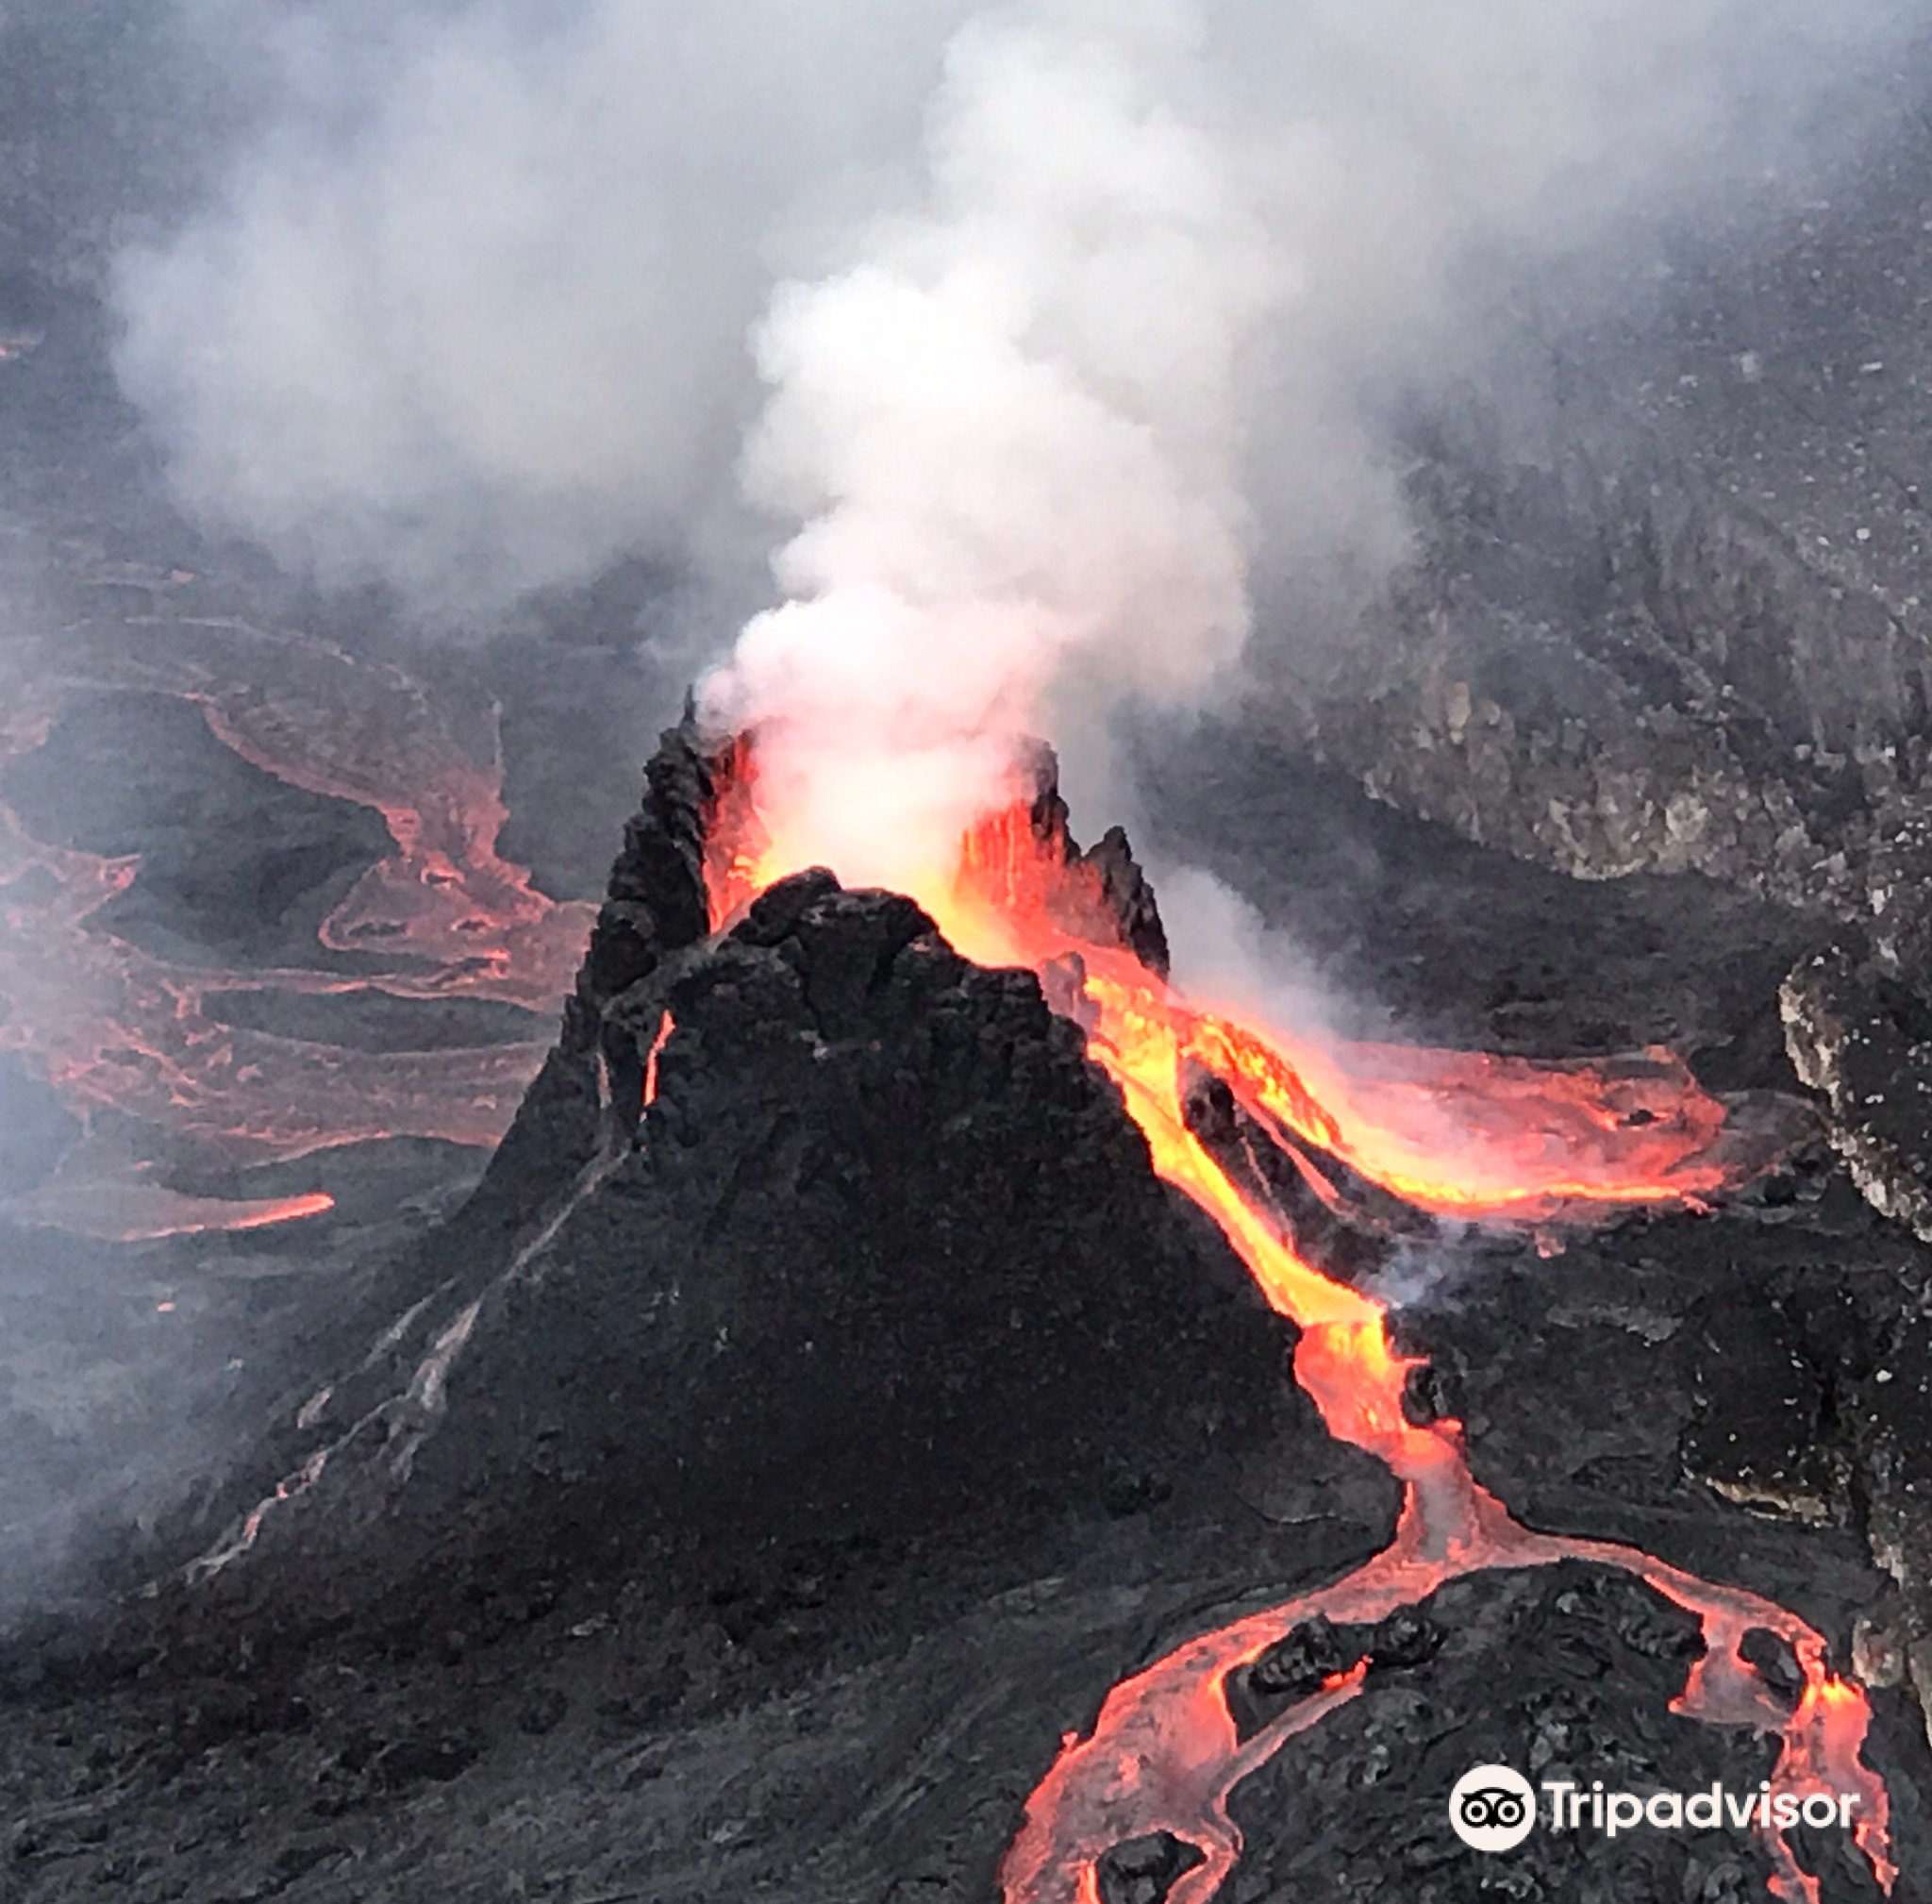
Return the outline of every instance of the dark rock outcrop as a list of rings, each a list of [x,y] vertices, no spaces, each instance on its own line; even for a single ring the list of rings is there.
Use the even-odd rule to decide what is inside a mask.
[[[1874,1363],[1847,1395],[1845,1411],[1859,1454],[1860,1478],[1866,1500],[1866,1528],[1874,1557],[1901,1587],[1905,1614],[1868,1646],[1878,1658],[1863,1662],[1879,1684],[1897,1673],[1882,1655],[1900,1654],[1932,1736],[1932,1440],[1925,1431],[1932,1415],[1932,1321],[1921,1307],[1904,1312]]]
[[[1092,848],[1082,851],[1071,834],[1069,810],[1059,793],[1057,757],[1049,746],[1036,745],[1030,766],[1037,792],[1028,812],[1032,830],[1051,857],[1085,877],[1070,883],[1073,890],[1089,892],[1096,903],[1075,924],[1100,934],[1108,934],[1150,970],[1164,978],[1169,973],[1169,946],[1151,887],[1135,860],[1124,831],[1117,827],[1108,829]]]
[[[1924,328],[1904,290],[1930,242],[1920,208],[1932,150],[1915,114],[1883,162],[1823,222],[1802,214],[1738,248],[1721,246],[1665,292],[1643,341],[1613,325],[1586,336],[1561,326],[1520,341],[1505,376],[1411,424],[1409,491],[1420,530],[1416,557],[1324,678],[1300,663],[1310,643],[1286,643],[1262,693],[1296,702],[1314,748],[1380,798],[1535,861],[1590,878],[1685,870],[1910,941],[1932,916],[1921,881],[1893,877],[1898,842],[1926,837],[1932,796],[1926,732],[1932,554],[1915,454],[1927,390]]]
[[[1799,1077],[1826,1100],[1828,1137],[1857,1186],[1875,1209],[1932,1242],[1932,1003],[1879,964],[1840,944],[1800,962],[1786,979],[1779,994],[1788,1051]]]
[[[1291,1430],[1326,1448],[1311,1411],[1283,1378],[1287,1327],[1266,1311],[1213,1226],[1153,1176],[1144,1142],[1073,1026],[1050,1011],[1031,973],[980,969],[956,955],[913,901],[806,872],[771,888],[722,934],[707,930],[703,836],[721,764],[684,728],[654,759],[556,1048],[470,1206],[369,1293],[361,1349],[294,1409],[222,1515],[204,1512],[190,1579],[218,1599],[298,1571],[309,1616],[371,1593],[371,1577],[459,1579],[581,1552],[616,1563],[655,1538],[738,1546],[991,1526],[1122,1497],[1163,1499],[1172,1479]],[[1122,839],[1093,859],[1126,941],[1160,950],[1159,918]],[[1077,861],[1047,763],[1038,823]]]
[[[667,731],[645,769],[640,809],[628,820],[573,995],[565,1003],[558,1038],[483,1178],[467,1216],[472,1224],[492,1223],[505,1236],[590,1163],[607,1136],[605,1116],[621,1094],[634,1103],[641,1090],[642,1058],[634,1041],[606,1025],[606,1010],[617,996],[649,979],[666,960],[701,941],[708,930],[704,859],[705,825],[719,793],[721,760],[688,724]]]

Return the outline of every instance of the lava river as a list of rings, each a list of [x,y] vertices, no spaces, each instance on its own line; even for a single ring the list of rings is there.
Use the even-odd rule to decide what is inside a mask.
[[[1403,1503],[1391,1545],[1349,1576],[1186,1643],[1112,1690],[1088,1733],[1071,1736],[1036,1792],[1000,1870],[1004,1904],[1098,1904],[1098,1862],[1114,1845],[1165,1831],[1201,1854],[1169,1892],[1171,1904],[1208,1904],[1239,1859],[1242,1838],[1227,1809],[1232,1790],[1293,1737],[1360,1694],[1367,1662],[1337,1677],[1243,1741],[1226,1695],[1228,1678],[1316,1615],[1342,1625],[1374,1622],[1471,1573],[1578,1561],[1631,1574],[1701,1621],[1705,1646],[1671,1710],[1716,1727],[1748,1727],[1781,1738],[1770,1795],[1857,1794],[1857,1843],[1881,1886],[1891,1889],[1885,1785],[1861,1759],[1870,1713],[1863,1692],[1830,1670],[1824,1637],[1793,1614],[1743,1590],[1705,1582],[1631,1546],[1540,1533],[1521,1524],[1472,1477],[1459,1422],[1413,1423],[1403,1405],[1411,1362],[1391,1347],[1384,1305],[1315,1267],[1274,1211],[1243,1192],[1189,1125],[1186,1080],[1191,1072],[1220,1077],[1249,1119],[1302,1165],[1305,1144],[1409,1205],[1454,1218],[1545,1225],[1638,1206],[1690,1205],[1757,1172],[1770,1159],[1728,1139],[1724,1108],[1665,1053],[1605,1067],[1286,1038],[1189,1005],[1130,952],[1091,868],[1044,842],[1023,797],[966,837],[957,863],[914,885],[915,895],[960,953],[987,965],[1022,965],[1040,973],[1048,1000],[1084,1027],[1090,1055],[1115,1080],[1161,1175],[1214,1217],[1272,1306],[1300,1328],[1294,1372],[1332,1434],[1380,1460],[1403,1484]],[[714,813],[708,871],[714,924],[723,925],[769,882],[794,870],[757,806],[753,764],[741,746]],[[1794,1711],[1776,1696],[1740,1648],[1751,1628],[1767,1628],[1790,1645],[1805,1679]],[[1820,1887],[1777,1828],[1761,1823],[1775,1897],[1817,1904]]]

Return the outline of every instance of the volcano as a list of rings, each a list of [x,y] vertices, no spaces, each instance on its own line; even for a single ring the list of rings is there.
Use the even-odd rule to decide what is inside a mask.
[[[8,1669],[21,1705],[70,1729],[77,1699],[116,1781],[115,1829],[96,1841],[53,1794],[61,1752],[16,1746],[42,1802],[14,1853],[41,1896],[120,1856],[187,1883],[344,1897],[367,1879],[455,1890],[534,1779],[545,1809],[520,1828],[615,1897],[965,1896],[1191,1904],[1347,1868],[1375,1896],[1465,1895],[1443,1797],[1470,1764],[1520,1763],[1558,1784],[1744,1793],[1765,1802],[1742,1828],[1634,1839],[1621,1868],[1657,1896],[1903,1896],[1924,1813],[1921,1738],[1899,1692],[1911,1632],[1854,1538],[1817,1395],[1783,1379],[1795,1350],[1869,1337],[1795,1261],[1783,1224],[1807,1194],[1807,1121],[1763,1094],[1717,1097],[1663,1050],[1571,1062],[1413,1049],[1265,1028],[1175,993],[1158,904],[1123,835],[1079,849],[1044,749],[1019,763],[1014,793],[918,895],[845,890],[825,870],[777,863],[759,805],[757,740],[710,741],[687,721],[652,760],[556,1042],[468,1204],[311,1310],[233,1414],[234,1459],[123,1555],[118,1606],[16,1638]],[[1772,1318],[1727,1329],[1713,1304],[1738,1270],[1696,1240],[1732,1227],[1778,1265]],[[1545,1896],[1595,1896],[1604,1853],[1581,1834],[1539,1838],[1507,1867]],[[244,1802],[276,1826],[158,1847],[159,1818]],[[1391,1296],[1457,1255],[1486,1266],[1459,1298],[1393,1314]],[[722,1778],[758,1813],[721,1838],[704,1789]],[[1833,1832],[1773,1809],[1827,1795],[1855,1801]],[[1804,1551],[1732,1501],[1808,1523]],[[1601,1381],[1541,1360],[1582,1341]],[[467,1793],[479,1827],[429,1826]]]
[[[383,1265],[279,1431],[254,1504],[225,1528],[212,1503],[186,1536],[208,1543],[184,1578],[211,1593],[292,1568],[318,1616],[335,1601],[329,1580],[363,1596],[371,1569],[416,1592],[469,1554],[489,1574],[536,1528],[622,1556],[641,1533],[741,1548],[808,1526],[819,1538],[892,1540],[959,1520],[1011,1524],[1080,1499],[1157,1496],[1210,1455],[1320,1437],[1307,1406],[1280,1380],[1288,1336],[1195,1211],[1161,1187],[1117,1094],[1032,975],[967,961],[909,897],[847,891],[812,869],[734,902],[719,884],[733,750],[708,751],[682,728],[652,762],[557,1041],[469,1204],[408,1262]],[[1160,945],[1151,897],[1119,844],[1099,861],[1073,856],[1050,790],[1039,809],[1121,938]]]
[[[1924,487],[1932,142],[1922,8],[1493,8],[1384,25],[1368,9],[1060,5],[942,8],[255,8],[28,5],[0,13],[0,1904],[1908,1904],[1932,1887],[1932,565]]]

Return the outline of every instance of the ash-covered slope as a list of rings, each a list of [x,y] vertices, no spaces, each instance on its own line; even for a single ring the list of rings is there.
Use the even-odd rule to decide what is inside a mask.
[[[414,1258],[376,1274],[329,1367],[292,1386],[273,1450],[192,1529],[191,1589],[222,1601],[299,1578],[302,1616],[356,1612],[382,1581],[441,1582],[632,1559],[656,1538],[744,1549],[794,1539],[1021,1527],[1044,1509],[1143,1499],[1289,1428],[1326,1448],[1311,1412],[1284,1378],[1285,1326],[1263,1310],[1216,1230],[1154,1177],[1141,1136],[1029,973],[984,971],[955,955],[913,902],[807,873],[774,887],[727,933],[707,932],[702,832],[718,766],[680,729],[653,761],[557,1046],[472,1204]],[[1108,847],[1124,937],[1159,945],[1158,921],[1122,840]],[[1064,809],[1045,779],[1039,820],[1064,839]]]

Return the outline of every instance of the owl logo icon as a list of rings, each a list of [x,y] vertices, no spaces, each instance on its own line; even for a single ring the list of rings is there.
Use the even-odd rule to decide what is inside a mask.
[[[1537,1802],[1533,1788],[1521,1774],[1507,1766],[1482,1765],[1471,1769],[1458,1779],[1449,1795],[1449,1819],[1456,1835],[1470,1848],[1491,1853],[1513,1849],[1527,1838],[1536,1824]]]

